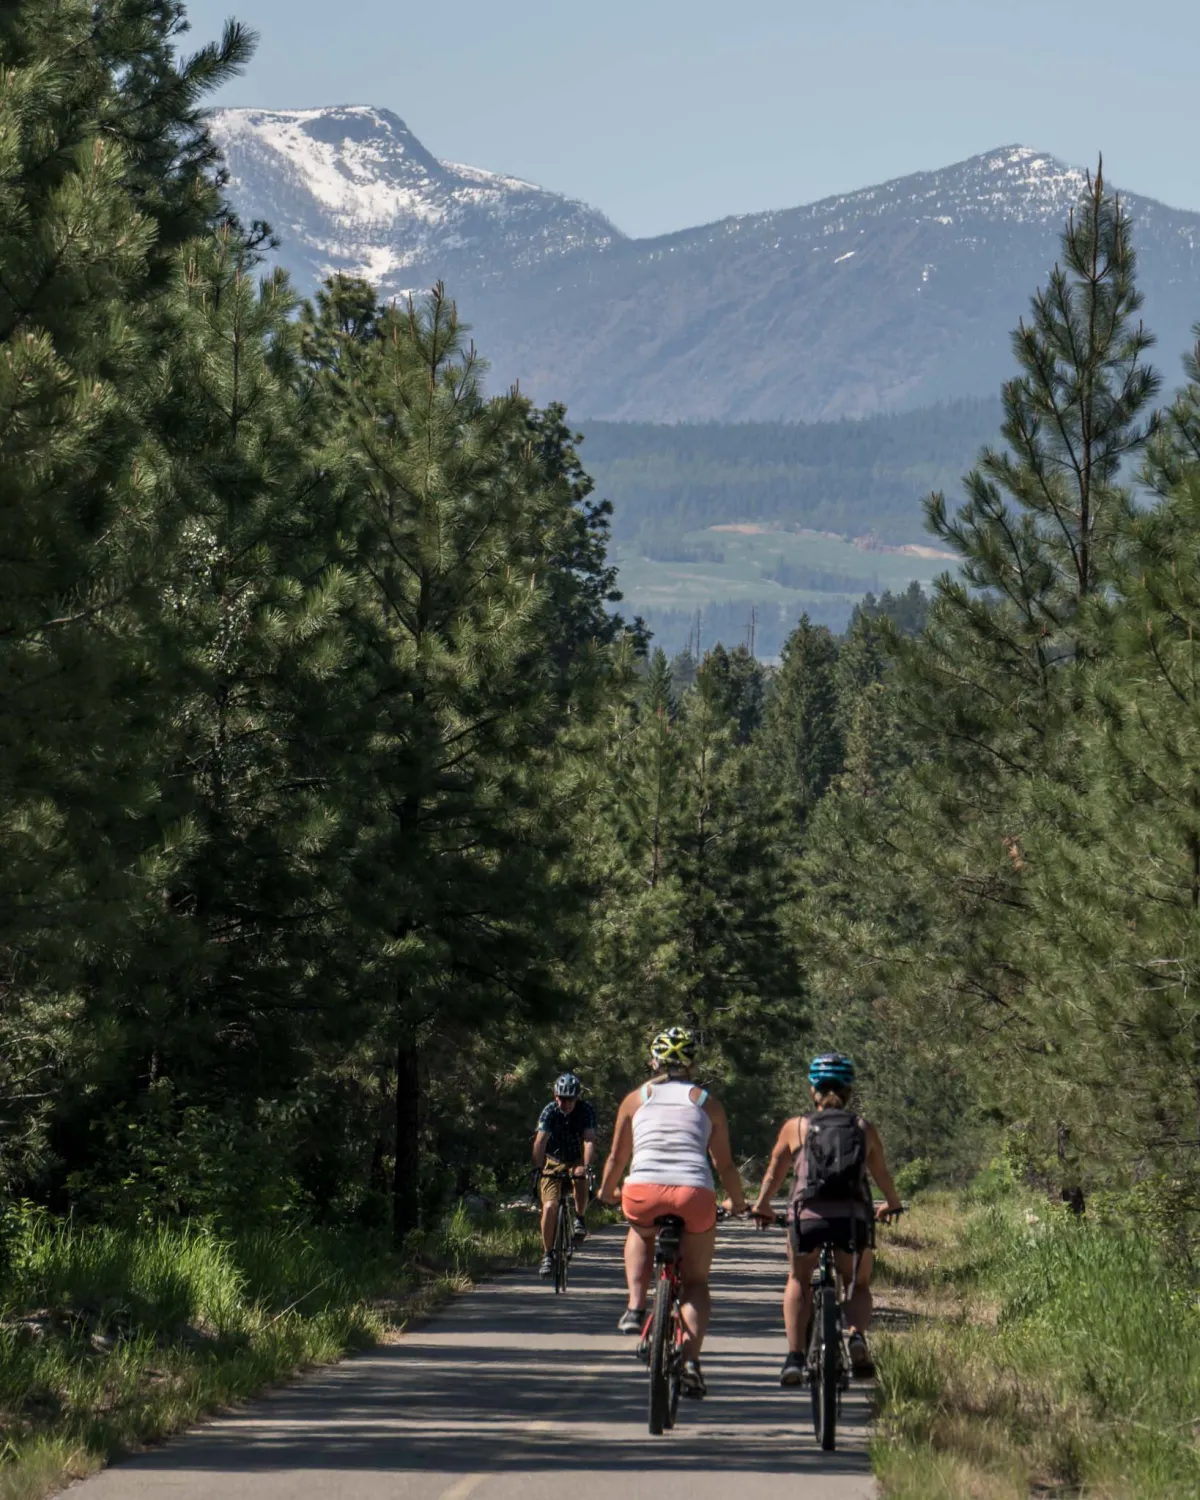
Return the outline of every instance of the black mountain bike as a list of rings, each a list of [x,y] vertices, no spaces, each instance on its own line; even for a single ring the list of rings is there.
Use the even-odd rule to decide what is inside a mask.
[[[805,1368],[810,1390],[814,1436],[824,1451],[836,1449],[836,1434],[842,1392],[850,1386],[851,1366],[847,1335],[842,1320],[842,1288],[839,1283],[833,1245],[827,1240],[821,1247],[818,1265],[812,1281],[813,1295]],[[776,1214],[776,1222],[787,1228],[790,1223],[789,1214]],[[852,1248],[856,1270],[858,1253]]]
[[[554,1288],[557,1295],[567,1290],[570,1263],[574,1250],[573,1209],[573,1170],[568,1167],[557,1167],[550,1171],[542,1171],[534,1175],[535,1191],[538,1180],[545,1179],[554,1182],[557,1187],[557,1205],[554,1240],[551,1253],[554,1261]]]

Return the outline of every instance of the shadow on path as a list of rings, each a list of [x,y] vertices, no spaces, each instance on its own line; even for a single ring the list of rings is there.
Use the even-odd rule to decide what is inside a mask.
[[[317,1373],[121,1467],[130,1477],[161,1474],[163,1492],[181,1493],[182,1475],[375,1470],[469,1474],[570,1469],[617,1473],[681,1471],[693,1474],[865,1475],[869,1388],[851,1390],[844,1402],[841,1451],[824,1455],[813,1442],[808,1392],[780,1390],[776,1371],[784,1350],[779,1302],[785,1268],[778,1244],[738,1225],[723,1233],[713,1280],[715,1313],[703,1364],[711,1393],[703,1402],[682,1402],[676,1431],[654,1439],[646,1431],[647,1373],[633,1355],[633,1340],[615,1335],[615,1321],[623,1305],[619,1231],[600,1231],[576,1259],[571,1290],[559,1298],[530,1272],[508,1274],[464,1297],[424,1327],[396,1342]]]

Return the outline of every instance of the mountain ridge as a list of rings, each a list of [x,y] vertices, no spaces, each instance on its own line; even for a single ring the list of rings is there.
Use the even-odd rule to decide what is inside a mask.
[[[303,290],[333,270],[364,274],[392,297],[445,280],[491,365],[497,387],[518,382],[536,401],[564,400],[576,417],[597,420],[819,420],[912,408],[955,397],[993,393],[1013,368],[1009,334],[1056,259],[1062,226],[1085,183],[1086,173],[1034,148],[1014,145],[798,207],[742,214],[648,238],[626,237],[595,208],[515,178],[439,161],[393,113],[362,105],[303,111],[217,111],[213,131],[230,164],[230,196],[243,214],[269,219],[284,240],[280,257]],[[1147,324],[1160,332],[1168,365],[1190,345],[1189,329],[1200,313],[1200,215],[1127,194],[1142,262]]]
[[[562,253],[621,234],[602,215],[587,206],[519,178],[435,158],[396,113],[365,104],[297,110],[225,109],[212,112],[209,125],[230,170],[229,194],[240,211],[269,220],[286,241],[282,261],[299,276],[326,276],[337,271],[367,276],[392,296],[453,276],[487,279],[498,258],[517,267],[540,254]]]

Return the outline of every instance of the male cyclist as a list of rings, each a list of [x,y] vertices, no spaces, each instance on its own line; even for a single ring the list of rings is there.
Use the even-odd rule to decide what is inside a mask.
[[[557,1079],[554,1088],[555,1099],[541,1111],[533,1144],[533,1161],[540,1174],[563,1167],[571,1169],[575,1211],[574,1236],[575,1244],[581,1244],[588,1234],[584,1218],[588,1201],[587,1174],[594,1160],[596,1145],[596,1118],[593,1106],[581,1098],[583,1084],[573,1072],[566,1072]],[[541,1205],[541,1224],[544,1253],[539,1272],[543,1279],[551,1276],[554,1270],[553,1253],[557,1208],[561,1184],[542,1174],[538,1182]]]
[[[876,1128],[848,1108],[856,1074],[852,1060],[836,1052],[813,1058],[808,1075],[815,1112],[786,1121],[780,1132],[752,1214],[761,1221],[773,1221],[772,1198],[791,1170],[794,1182],[789,1202],[789,1274],[784,1297],[784,1317],[789,1349],[780,1376],[781,1386],[801,1385],[805,1380],[805,1343],[812,1303],[811,1281],[823,1243],[832,1242],[838,1271],[844,1285],[852,1288],[845,1309],[853,1373],[868,1377],[873,1370],[865,1336],[872,1314],[871,1282],[875,1219],[885,1222],[902,1209]],[[873,1206],[868,1173],[885,1195],[885,1201]]]
[[[624,1250],[629,1302],[617,1328],[624,1333],[641,1333],[645,1321],[649,1285],[653,1271],[657,1216],[673,1215],[683,1219],[681,1312],[686,1335],[681,1376],[682,1390],[690,1396],[703,1396],[706,1390],[698,1359],[712,1308],[708,1280],[715,1247],[717,1214],[712,1167],[716,1169],[727,1192],[732,1213],[746,1212],[744,1192],[732,1154],[724,1108],[706,1090],[690,1081],[696,1046],[690,1031],[674,1026],[656,1036],[651,1045],[652,1079],[623,1099],[598,1196],[602,1202],[616,1204],[622,1172],[631,1166],[619,1201],[630,1226]]]

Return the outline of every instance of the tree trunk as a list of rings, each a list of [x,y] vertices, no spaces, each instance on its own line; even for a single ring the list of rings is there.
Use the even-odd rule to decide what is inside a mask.
[[[393,1183],[393,1232],[397,1245],[418,1225],[419,1212],[420,1117],[419,1072],[419,1051],[414,1027],[405,1024],[401,1031],[396,1053],[395,1111],[396,1123],[395,1161]]]
[[[1060,1170],[1060,1191],[1061,1199],[1075,1216],[1083,1216],[1086,1206],[1083,1190],[1076,1179],[1072,1184],[1071,1178],[1075,1178],[1075,1171],[1069,1167],[1070,1128],[1060,1121],[1057,1127],[1057,1153]]]

